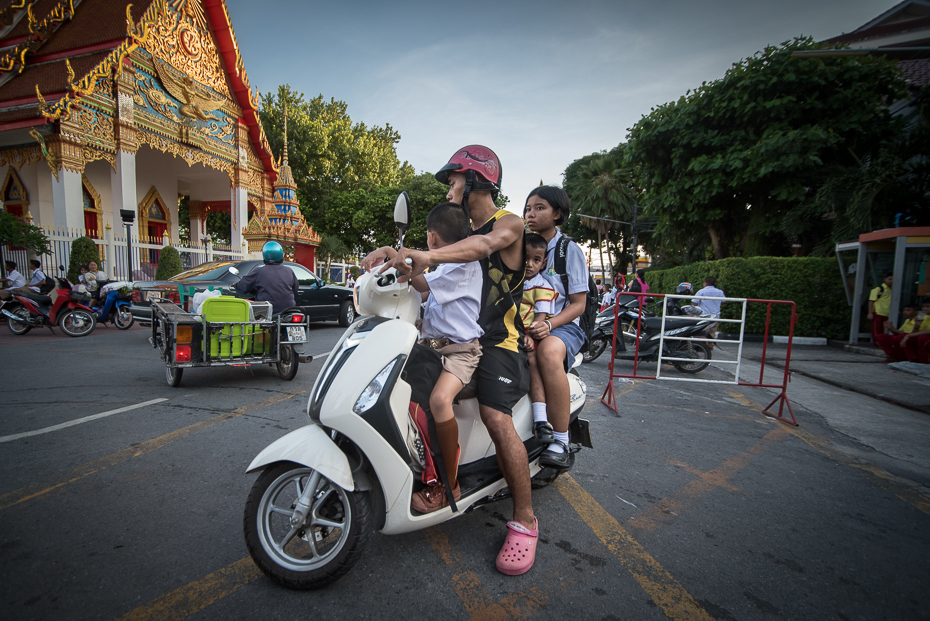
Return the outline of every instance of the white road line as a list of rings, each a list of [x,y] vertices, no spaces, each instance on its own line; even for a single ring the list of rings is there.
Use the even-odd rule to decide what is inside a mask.
[[[147,406],[166,401],[166,398],[160,398],[145,402],[77,419],[49,427],[37,430],[6,436],[0,437],[0,443],[8,442],[32,436],[44,434],[87,422]]]

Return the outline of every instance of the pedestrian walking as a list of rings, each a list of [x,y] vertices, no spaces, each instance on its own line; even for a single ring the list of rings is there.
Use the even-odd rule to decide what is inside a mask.
[[[716,277],[709,276],[704,279],[704,287],[696,293],[696,298],[691,301],[698,306],[704,314],[708,314],[716,318],[720,317],[722,301],[709,299],[695,299],[698,297],[711,297],[722,298],[726,297],[723,291],[716,287]],[[708,330],[708,334],[711,339],[715,339],[719,323],[714,323]],[[707,343],[712,348],[714,343]]]

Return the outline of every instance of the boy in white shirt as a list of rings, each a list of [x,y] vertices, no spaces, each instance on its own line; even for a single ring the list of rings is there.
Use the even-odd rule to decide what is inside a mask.
[[[479,261],[465,263],[451,263],[439,265],[435,270],[412,279],[412,284],[426,302],[420,336],[420,344],[433,348],[442,356],[443,369],[431,394],[429,404],[435,423],[437,439],[454,498],[459,501],[461,495],[457,475],[459,454],[458,431],[452,408],[453,399],[470,380],[481,356],[481,347],[478,340],[484,333],[478,324],[481,301],[483,278]],[[432,209],[427,218],[427,242],[430,250],[435,250],[465,239],[468,235],[469,221],[462,206],[452,202],[440,204]],[[441,509],[449,504],[444,485],[440,482],[416,493],[412,499],[412,508],[421,513],[428,513]]]

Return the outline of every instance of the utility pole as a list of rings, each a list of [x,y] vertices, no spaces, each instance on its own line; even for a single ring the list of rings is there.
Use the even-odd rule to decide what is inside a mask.
[[[632,272],[636,273],[636,262],[638,255],[638,232],[637,221],[638,203],[634,202],[633,207],[632,229],[633,235],[633,247],[632,251],[633,255],[633,267]]]

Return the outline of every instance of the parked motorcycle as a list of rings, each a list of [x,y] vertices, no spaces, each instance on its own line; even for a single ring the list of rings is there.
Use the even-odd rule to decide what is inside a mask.
[[[614,305],[610,305],[598,313],[595,324],[595,328],[590,339],[588,350],[583,354],[583,362],[588,363],[595,360],[611,345],[613,332]],[[646,297],[641,309],[640,297],[621,293],[615,303],[620,305],[618,313],[618,323],[622,328],[621,332],[628,333],[632,322],[640,313],[644,318],[657,316],[649,306],[655,299],[651,297]]]
[[[662,317],[647,316],[647,309],[640,310],[634,305],[619,310],[617,320],[620,331],[617,337],[617,345],[614,355],[616,359],[637,359],[636,345],[639,339],[638,358],[640,362],[658,359],[660,343],[662,347],[662,358],[671,358],[670,363],[681,372],[693,374],[702,371],[709,366],[713,354],[709,343],[693,340],[678,340],[686,338],[709,339],[708,329],[717,321],[714,317],[702,313],[698,307],[692,306],[679,307],[680,315],[669,313],[665,316],[664,337],[662,331]],[[596,359],[612,342],[614,316],[605,312],[598,315],[595,332],[588,351],[594,350],[594,354],[588,361]]]
[[[106,293],[102,307],[92,309],[98,322],[104,324],[111,321],[118,329],[123,330],[129,329],[133,325],[134,321],[131,311],[131,298],[122,296],[118,290],[111,290]]]
[[[458,477],[462,497],[454,505],[423,515],[411,509],[411,497],[420,488],[424,446],[408,411],[413,396],[407,367],[419,334],[414,324],[420,313],[421,296],[406,282],[398,283],[396,270],[389,269],[382,273],[368,273],[358,280],[353,294],[361,319],[349,327],[331,352],[311,391],[307,409],[311,423],[287,435],[267,447],[248,466],[247,473],[262,470],[249,495],[244,514],[244,534],[252,558],[265,574],[284,586],[299,589],[321,588],[340,578],[358,561],[374,528],[385,534],[399,534],[426,528],[451,519],[472,508],[509,496],[490,436],[480,417],[476,398],[461,393],[454,408],[458,424],[461,453]],[[559,473],[539,466],[538,458],[546,446],[534,439],[532,410],[527,396],[514,407],[513,422],[527,450],[531,474],[537,487],[550,483]],[[591,444],[588,423],[577,416],[585,401],[586,385],[574,371],[568,377],[571,394],[570,440],[573,452]],[[401,239],[409,221],[409,206],[404,192],[394,208]]]
[[[19,335],[27,334],[34,327],[47,327],[54,333],[53,326],[58,326],[70,337],[81,337],[90,334],[96,326],[96,313],[82,302],[90,300],[90,295],[72,292],[72,285],[65,276],[55,279],[55,288],[46,295],[31,293],[14,293],[12,298],[6,301],[0,311],[7,318],[9,330],[14,334]],[[64,273],[64,267],[59,265],[59,270]]]

